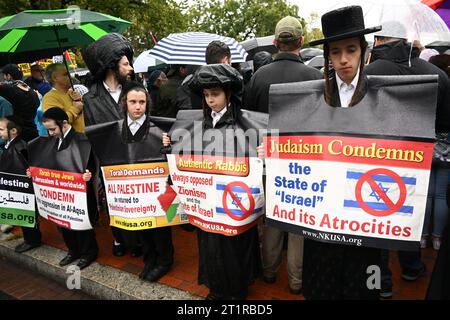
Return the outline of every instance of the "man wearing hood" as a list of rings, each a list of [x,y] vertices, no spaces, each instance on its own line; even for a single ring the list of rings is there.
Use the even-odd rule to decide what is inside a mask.
[[[382,24],[382,30],[375,34],[374,48],[371,57],[372,62],[365,69],[367,75],[438,75],[438,94],[435,129],[438,137],[445,135],[442,139],[446,140],[447,134],[450,130],[450,84],[445,73],[437,67],[413,54],[413,49],[412,44],[407,42],[407,32],[405,26],[396,21],[389,21]],[[421,260],[421,253],[419,248],[417,251],[399,251],[399,259],[402,270],[402,278],[409,281],[414,281],[424,274],[425,270],[425,265]],[[381,271],[382,275],[380,296],[383,298],[388,298],[392,296],[392,284],[391,273],[389,269],[389,250],[383,250],[382,255]]]

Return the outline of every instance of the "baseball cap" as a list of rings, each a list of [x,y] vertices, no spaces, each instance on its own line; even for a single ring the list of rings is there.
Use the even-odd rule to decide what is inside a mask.
[[[303,30],[302,26],[300,22],[296,17],[288,16],[281,19],[277,24],[275,30],[275,40],[283,42],[289,41],[296,40],[303,36]]]

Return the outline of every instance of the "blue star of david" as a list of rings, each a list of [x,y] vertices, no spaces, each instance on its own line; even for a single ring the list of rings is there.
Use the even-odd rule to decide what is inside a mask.
[[[238,208],[239,208],[239,207],[235,200],[233,198],[232,203],[232,204]],[[236,198],[240,201],[242,201],[242,197],[240,197],[235,194]]]
[[[372,188],[371,187],[372,191],[369,196],[375,197],[377,200],[378,201],[382,200],[381,199],[381,198],[377,192]],[[389,189],[388,187],[383,187],[383,186],[380,182],[378,185],[382,191],[386,194]]]

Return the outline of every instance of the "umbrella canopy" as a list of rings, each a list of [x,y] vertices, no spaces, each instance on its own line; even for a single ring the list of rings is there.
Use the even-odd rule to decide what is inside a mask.
[[[274,54],[278,52],[278,50],[274,44],[273,42],[274,40],[274,35],[263,37],[258,37],[246,40],[240,43],[247,52],[248,53],[247,60],[253,60],[253,56],[258,52],[262,51],[266,51],[272,54]]]
[[[444,21],[449,28],[450,26],[450,1],[448,0],[422,0],[422,4],[423,3],[428,6],[436,12]]]
[[[388,21],[397,21],[401,23],[407,28],[408,36],[408,40],[419,40],[424,46],[434,41],[450,41],[450,32],[447,26],[440,16],[432,9],[418,0],[350,0],[338,0],[330,7],[328,11],[350,5],[358,5],[362,7],[364,15],[365,27],[371,27],[376,26]],[[365,39],[373,39],[373,34],[368,34]]]
[[[148,68],[150,67],[154,67],[157,65],[163,64],[165,63],[161,61],[157,59],[156,59],[150,55],[150,50],[147,50],[143,52],[133,61],[133,66],[135,73],[148,72]]]
[[[311,67],[318,68],[316,69],[321,69],[323,66],[324,68],[325,60],[323,56],[324,55],[319,55],[321,56],[316,56],[304,63],[307,65]]]
[[[14,64],[25,63],[29,63],[34,62],[41,59],[52,57],[56,55],[61,55],[61,49],[64,51],[68,50],[69,48],[63,47],[60,49],[58,48],[42,49],[42,50],[26,52],[18,53],[4,53],[0,52],[0,67],[10,63],[16,63]]]
[[[183,33],[174,33],[160,40],[150,51],[151,56],[164,62],[172,65],[176,64],[185,65],[206,65],[205,52],[208,45],[215,40],[221,41],[228,45],[230,49],[232,62],[245,62],[248,54],[241,44],[234,39],[227,37],[209,33],[199,32],[187,32]]]
[[[100,13],[83,10],[62,9],[60,10],[30,10],[24,11],[12,16],[8,16],[0,19],[0,52],[24,52],[63,47],[68,48],[78,46],[84,46],[91,43],[107,33],[114,32],[123,33],[132,23],[115,17]]]
[[[323,51],[322,49],[314,48],[305,48],[300,50],[300,54],[303,61],[307,61],[317,56],[323,56]]]
[[[434,49],[441,53],[443,53],[449,49],[450,49],[450,41],[436,41],[426,45],[426,48]]]

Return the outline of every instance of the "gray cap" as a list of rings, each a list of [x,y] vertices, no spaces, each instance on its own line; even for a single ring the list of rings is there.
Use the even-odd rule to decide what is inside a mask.
[[[406,27],[401,23],[397,21],[386,21],[381,23],[382,27],[382,30],[375,33],[374,36],[377,36],[391,38],[408,39],[408,33]]]

